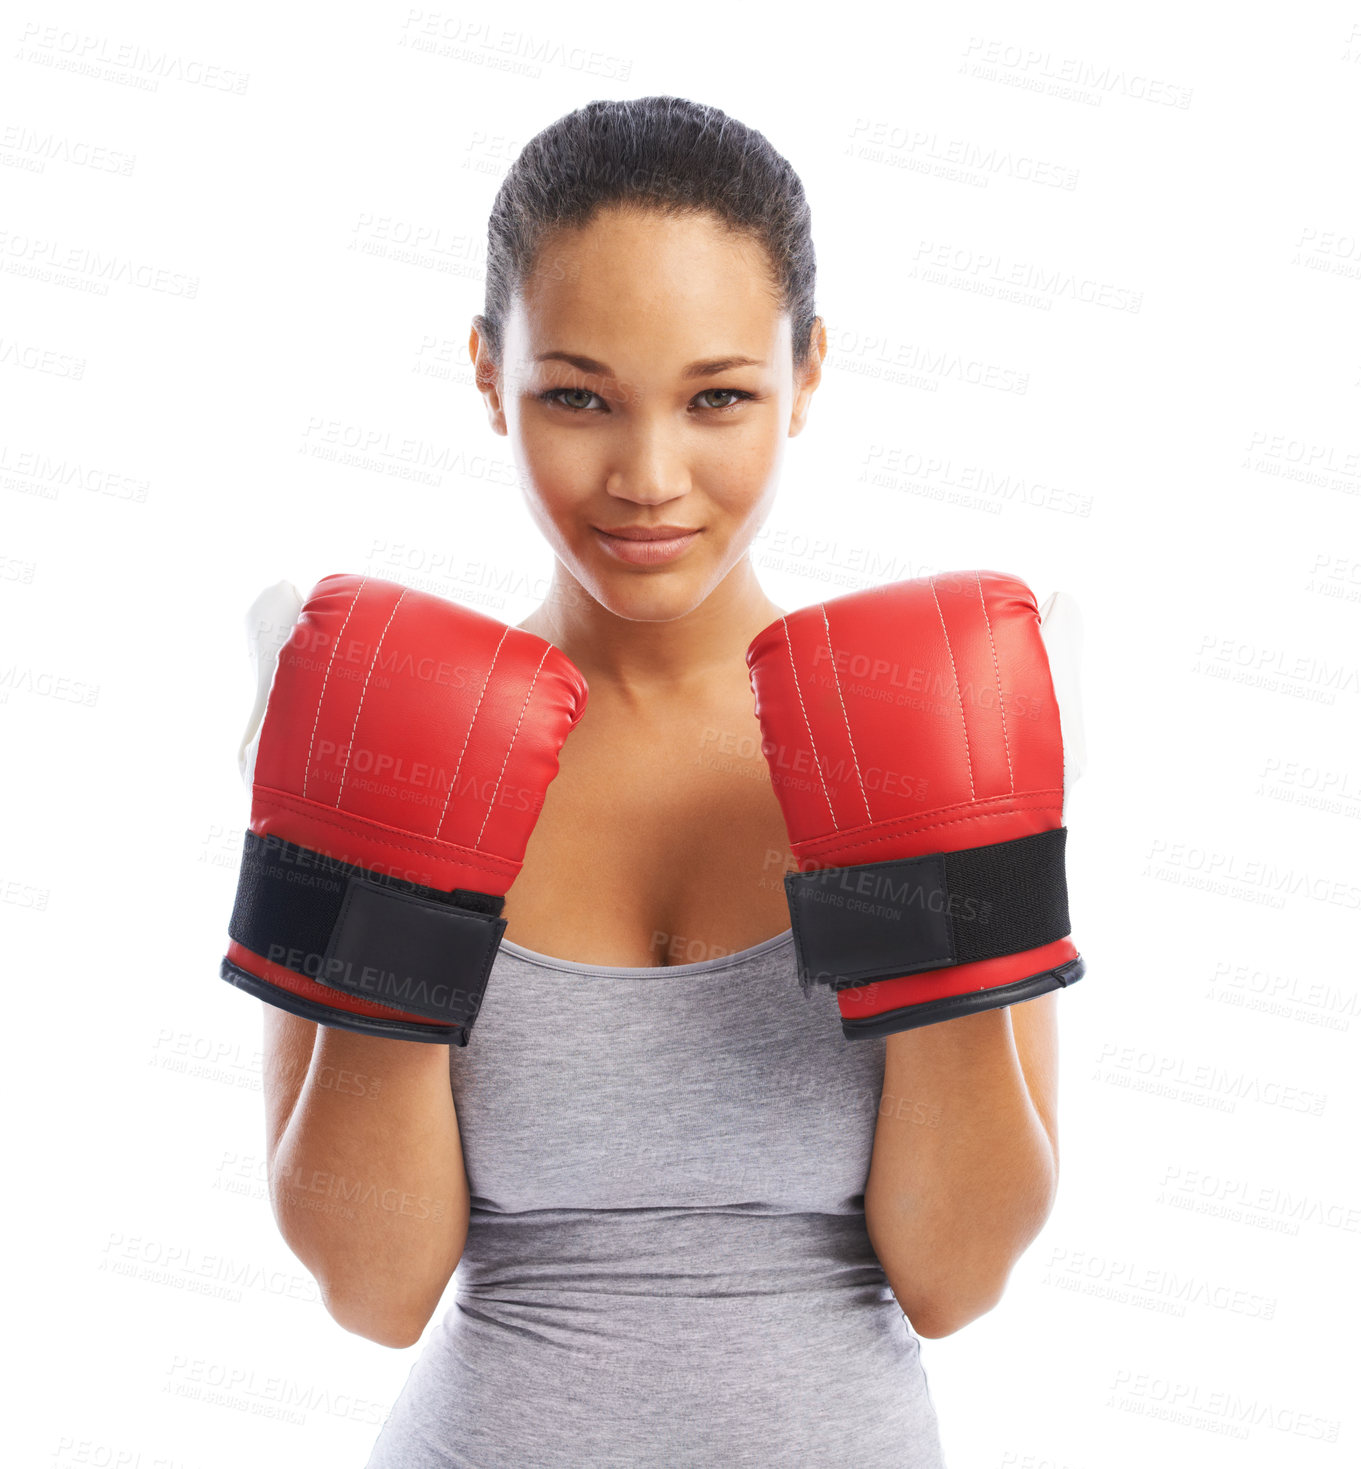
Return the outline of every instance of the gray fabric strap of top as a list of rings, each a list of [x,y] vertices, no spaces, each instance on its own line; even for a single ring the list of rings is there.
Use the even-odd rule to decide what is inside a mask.
[[[248,829],[229,935],[251,952],[341,993],[448,1024],[468,1025],[478,1010],[506,922],[500,915],[505,898],[464,889],[445,892],[365,869],[276,837],[260,837]]]
[[[834,990],[1039,948],[1070,934],[1064,861],[1066,827],[973,849],[889,861],[788,874],[784,877],[801,987],[824,983]]]

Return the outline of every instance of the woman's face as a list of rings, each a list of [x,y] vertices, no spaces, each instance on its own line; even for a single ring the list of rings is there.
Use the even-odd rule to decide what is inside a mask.
[[[789,316],[780,308],[763,247],[730,234],[709,215],[673,218],[613,210],[599,214],[586,228],[558,234],[544,249],[506,323],[501,371],[493,370],[476,329],[469,340],[494,428],[509,436],[531,513],[572,579],[600,604],[621,617],[644,621],[677,618],[701,603],[743,557],[771,508],[786,439],[799,432],[819,377],[824,337],[802,382],[793,379]],[[685,538],[643,549],[618,531],[675,527]]]

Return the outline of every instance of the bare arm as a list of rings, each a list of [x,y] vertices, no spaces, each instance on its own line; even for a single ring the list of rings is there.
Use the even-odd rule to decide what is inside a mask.
[[[1013,1265],[1041,1230],[1052,1208],[1058,1180],[1056,1109],[1057,995],[1052,992],[1024,1002],[888,1036],[882,1099],[865,1199],[867,1229],[899,1304],[920,1336],[937,1337],[953,1333],[997,1305]]]
[[[449,1046],[379,1038],[319,1025],[263,1004],[266,1122],[270,1193],[276,1219],[287,1244],[317,1280],[329,1314],[349,1331],[391,1347],[407,1347],[419,1339],[459,1261],[469,1228],[469,1192],[449,1077]]]

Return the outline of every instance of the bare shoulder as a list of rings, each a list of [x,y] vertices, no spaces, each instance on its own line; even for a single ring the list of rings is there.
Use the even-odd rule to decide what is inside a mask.
[[[1057,1154],[1058,1016],[1060,989],[1011,1005],[1010,1012],[1018,1056],[1033,1103]]]

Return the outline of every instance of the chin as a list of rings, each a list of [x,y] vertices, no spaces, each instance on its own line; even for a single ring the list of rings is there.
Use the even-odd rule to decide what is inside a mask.
[[[634,621],[670,621],[685,615],[701,604],[713,587],[708,580],[681,574],[659,575],[655,572],[644,576],[612,574],[596,578],[590,588],[591,594],[605,608],[617,616]]]

